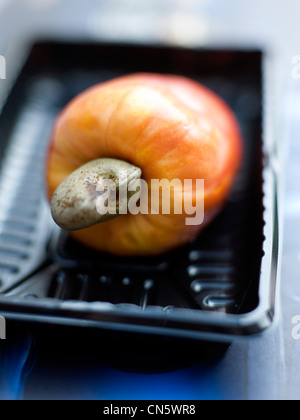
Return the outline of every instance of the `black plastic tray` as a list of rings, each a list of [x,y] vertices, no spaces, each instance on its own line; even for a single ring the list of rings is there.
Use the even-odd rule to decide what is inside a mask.
[[[101,335],[99,330],[131,332],[135,334],[147,334],[213,342],[227,342],[264,331],[273,322],[274,314],[278,250],[278,220],[276,175],[272,169],[273,140],[266,142],[266,121],[272,118],[265,106],[264,71],[265,54],[257,50],[184,49],[172,47],[52,42],[35,43],[0,115],[0,201],[0,313],[10,319],[65,326],[90,327]],[[235,112],[242,130],[245,150],[243,165],[231,196],[222,214],[196,241],[169,254],[154,258],[126,259],[97,254],[76,243],[53,225],[44,195],[43,170],[47,143],[55,117],[62,107],[75,95],[91,85],[123,74],[140,71],[180,74],[199,80],[224,98]]]

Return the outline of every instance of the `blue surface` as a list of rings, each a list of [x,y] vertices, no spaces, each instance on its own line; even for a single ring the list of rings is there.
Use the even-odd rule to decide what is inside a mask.
[[[71,375],[69,369],[60,367],[58,376],[57,377],[51,368],[52,373],[46,370],[40,369],[38,373],[33,376],[27,385],[25,397],[30,399],[31,395],[39,398],[99,400],[159,400],[163,399],[170,400],[221,399],[226,397],[222,384],[217,381],[218,371],[216,367],[208,368],[199,366],[171,373],[157,374],[141,374],[121,372],[109,368],[101,367],[82,368],[78,366]]]
[[[14,339],[5,341],[0,341],[0,364],[1,368],[0,373],[0,400],[17,400],[22,399],[26,380],[31,371],[31,367],[29,363],[32,348],[33,338],[27,333],[24,337],[21,332],[17,341]]]
[[[282,337],[280,325],[277,326],[261,337],[244,343],[237,343],[232,345],[223,357],[213,363],[203,363],[184,369],[167,373],[151,374],[144,374],[124,372],[113,369],[91,361],[81,360],[79,356],[71,361],[55,354],[48,356],[39,353],[34,369],[26,382],[23,393],[23,399],[112,400],[229,400],[268,399],[274,400],[283,398],[286,392],[284,376],[285,368],[284,354],[281,350]]]

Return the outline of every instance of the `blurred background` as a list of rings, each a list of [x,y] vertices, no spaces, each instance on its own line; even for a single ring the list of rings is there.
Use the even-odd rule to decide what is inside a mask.
[[[133,374],[102,366],[100,360],[93,364],[79,358],[70,361],[57,354],[38,353],[34,364],[28,363],[26,352],[28,336],[22,340],[22,335],[16,335],[15,350],[21,342],[26,351],[19,354],[17,350],[1,359],[0,386],[0,398],[5,399],[279,399],[300,399],[300,341],[293,337],[293,318],[300,314],[300,242],[299,238],[300,218],[300,148],[299,144],[300,122],[300,23],[300,0],[254,0],[250,1],[228,0],[56,0],[0,0],[0,54],[6,58],[6,80],[0,80],[0,103],[5,101],[6,96],[14,82],[34,41],[54,39],[67,40],[88,40],[106,42],[170,45],[192,48],[215,46],[245,49],[258,48],[267,52],[268,82],[273,91],[271,108],[273,120],[272,132],[275,137],[278,150],[278,159],[276,170],[279,175],[280,209],[282,221],[280,235],[282,252],[280,269],[281,285],[278,323],[263,336],[247,342],[234,343],[222,359],[213,365],[200,363],[191,368],[164,374]]]

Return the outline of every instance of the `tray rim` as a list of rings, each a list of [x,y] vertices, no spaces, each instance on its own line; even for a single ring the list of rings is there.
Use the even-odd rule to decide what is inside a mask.
[[[264,217],[265,224],[264,229],[265,240],[263,244],[264,256],[262,260],[258,292],[259,301],[257,306],[253,311],[243,314],[220,314],[207,311],[175,308],[169,313],[159,312],[150,307],[145,311],[134,311],[133,318],[138,314],[139,319],[151,321],[155,320],[159,317],[164,322],[164,326],[155,326],[119,323],[113,321],[105,322],[100,320],[80,319],[75,316],[57,316],[49,314],[36,314],[28,312],[20,313],[15,306],[27,308],[38,308],[41,304],[44,308],[46,299],[39,302],[30,301],[26,302],[22,299],[11,299],[0,297],[0,307],[1,314],[8,319],[30,322],[36,322],[66,325],[88,326],[93,328],[112,329],[133,330],[137,332],[141,329],[143,333],[167,334],[198,339],[227,342],[262,333],[271,326],[276,319],[278,313],[279,301],[278,290],[279,286],[278,275],[281,260],[280,255],[281,243],[279,235],[280,227],[280,216],[278,198],[278,183],[276,142],[271,111],[271,105],[274,99],[274,90],[272,86],[272,79],[274,58],[271,52],[262,47],[246,45],[228,45],[224,48],[208,43],[202,50],[229,50],[250,52],[255,51],[260,52],[262,56],[263,108],[262,118],[263,124],[263,133],[262,138],[265,163],[262,173],[264,196],[263,203],[265,208],[263,214],[268,213],[268,217]],[[116,45],[124,47],[142,46],[138,44],[117,42],[97,42],[89,40],[64,40],[52,37],[31,42],[26,60],[35,46],[40,44],[47,43],[91,45]],[[190,331],[183,328],[172,327],[172,322],[184,321],[180,313],[184,314],[185,320],[195,325],[195,329]],[[119,316],[129,316],[128,310],[120,309],[122,305],[100,304],[114,306],[114,310],[110,309],[109,314]],[[58,306],[65,311],[72,309],[79,310],[78,302],[61,302]],[[172,48],[172,45],[152,45],[141,45],[146,48],[161,47]],[[224,333],[217,331],[221,321],[228,330]],[[211,326],[212,331],[201,330],[201,322]],[[80,306],[86,305],[90,306],[95,304],[80,302]],[[200,48],[180,48],[194,51]],[[51,300],[52,309],[55,301]],[[8,304],[10,309],[4,309]],[[18,74],[22,73],[22,69]]]

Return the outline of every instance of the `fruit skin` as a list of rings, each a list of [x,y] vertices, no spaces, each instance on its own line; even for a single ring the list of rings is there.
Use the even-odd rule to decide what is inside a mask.
[[[136,215],[128,214],[98,225],[71,233],[71,235],[84,244],[99,251],[125,256],[144,256],[160,254],[169,251],[194,239],[218,213],[224,204],[232,186],[242,158],[242,141],[239,128],[233,113],[222,99],[205,87],[194,81],[180,76],[149,74],[134,74],[103,83],[87,90],[71,101],[58,117],[54,129],[48,153],[46,175],[49,199],[62,181],[77,168],[92,160],[103,157],[109,157],[125,160],[141,168],[144,178],[149,184],[151,179],[194,179],[205,179],[205,222],[198,226],[186,226],[186,215],[140,214]]]

